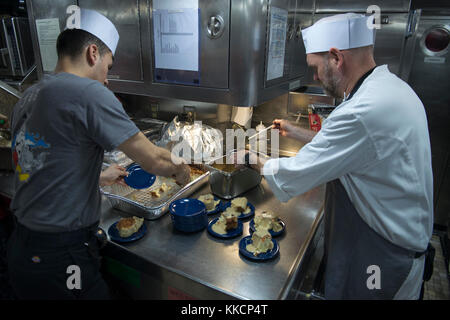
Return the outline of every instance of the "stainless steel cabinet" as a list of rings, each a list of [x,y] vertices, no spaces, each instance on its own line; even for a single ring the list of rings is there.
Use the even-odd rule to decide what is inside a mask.
[[[386,12],[408,12],[410,5],[410,0],[379,0],[375,1],[371,0],[361,0],[357,1],[351,0],[316,0],[316,4],[315,8],[317,13],[330,12],[340,13],[345,12],[357,12],[366,11],[369,6],[376,5],[380,7],[381,13]]]
[[[311,0],[307,1],[303,0],[297,0],[294,12],[294,16],[293,33],[290,40],[289,44],[291,47],[288,51],[290,58],[290,65],[289,78],[290,80],[298,78],[305,76],[307,67],[305,61],[306,63],[306,55],[301,30],[312,25],[313,13],[313,6],[314,2]]]
[[[78,4],[81,8],[92,9],[101,13],[113,22],[119,32],[120,38],[116,52],[113,68],[109,71],[109,79],[113,79],[119,81],[144,81],[144,66],[142,52],[142,47],[141,34],[142,28],[146,26],[146,22],[145,18],[146,12],[143,12],[142,23],[141,20],[140,3],[146,1],[138,0],[126,0],[102,2],[93,0],[79,0]]]
[[[304,24],[305,13],[298,9],[305,2],[310,3],[314,1],[290,0],[191,0],[186,2],[167,0],[113,0],[106,2],[87,0],[52,2],[51,10],[46,10],[50,6],[48,0],[32,0],[27,2],[35,49],[39,50],[39,43],[35,23],[37,19],[59,19],[62,31],[68,16],[66,9],[68,5],[73,4],[99,11],[109,18],[117,27],[120,37],[114,64],[109,76],[109,85],[112,91],[132,94],[219,103],[240,106],[254,106],[286,93],[295,86],[299,87],[306,70],[306,63],[300,29]],[[189,3],[198,7],[198,25],[192,25],[188,27],[198,32],[198,37],[193,38],[198,44],[198,65],[193,69],[181,69],[162,67],[160,63],[162,43],[158,43],[158,25],[153,24],[164,13],[161,8],[170,8],[171,14]],[[271,30],[276,30],[283,41],[277,44],[275,58],[269,61]],[[277,10],[283,13],[280,20],[287,19],[280,28],[272,23],[275,19],[271,14]],[[43,69],[42,58],[37,52],[39,76],[52,71]],[[165,53],[180,53],[174,44],[165,44],[170,47],[164,47]],[[176,29],[176,21],[172,19],[171,31],[184,33]],[[192,58],[187,55],[174,55],[174,59]],[[275,66],[274,72],[269,70],[269,66]],[[166,54],[165,58],[170,62],[170,57]],[[174,32],[163,32],[167,35]]]
[[[229,87],[228,80],[228,73],[230,30],[230,24],[229,20],[230,10],[230,1],[223,1],[199,0],[200,12],[200,30],[199,34],[200,48],[200,59],[201,81],[201,86],[206,87],[227,89]]]
[[[33,51],[29,29],[28,19],[19,17],[0,18],[0,75],[10,77],[22,77],[26,75],[33,66],[34,60]]]
[[[412,35],[408,39],[406,45],[409,49],[410,58],[404,60],[403,70],[408,82],[422,101],[426,110],[431,144],[434,190],[434,224],[446,227],[449,222],[450,202],[449,198],[450,176],[449,172],[450,162],[449,124],[450,120],[450,97],[448,79],[450,72],[450,12],[443,10],[419,10],[415,14],[417,23],[412,28]]]
[[[68,6],[76,4],[76,0],[59,0],[56,6],[54,0],[39,0],[38,2],[32,1],[26,1],[29,21],[34,53],[38,76],[40,78],[43,76],[44,72],[51,72],[49,71],[44,71],[45,67],[42,63],[46,61],[46,57],[42,57],[42,53],[47,54],[56,55],[56,41],[53,42],[55,46],[51,52],[47,52],[52,48],[48,47],[41,52],[41,47],[45,45],[44,43],[40,43],[39,40],[37,27],[37,23],[45,19],[58,19],[59,24],[58,26],[60,31],[64,30],[66,26],[66,20],[68,16],[66,10]]]

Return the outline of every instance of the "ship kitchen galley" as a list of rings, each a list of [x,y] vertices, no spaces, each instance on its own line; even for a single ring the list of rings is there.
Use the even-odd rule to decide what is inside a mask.
[[[449,300],[450,198],[449,90],[450,60],[450,4],[446,1],[398,0],[336,1],[322,0],[7,0],[0,3],[0,300],[70,299],[231,300]]]

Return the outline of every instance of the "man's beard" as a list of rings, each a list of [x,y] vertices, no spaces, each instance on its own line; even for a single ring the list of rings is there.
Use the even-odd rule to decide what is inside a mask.
[[[339,83],[341,82],[342,76],[340,75],[333,74],[332,70],[329,66],[329,65],[328,61],[325,67],[325,75],[323,81],[320,81],[321,84],[326,94],[332,97],[337,98],[342,98],[341,94],[339,94],[338,89]]]

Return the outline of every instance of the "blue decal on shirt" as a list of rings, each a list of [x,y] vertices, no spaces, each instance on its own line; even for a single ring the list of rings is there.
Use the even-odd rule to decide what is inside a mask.
[[[45,160],[49,152],[44,152],[44,150],[49,149],[50,145],[38,134],[34,134],[27,132],[24,126],[13,139],[12,145],[13,153],[13,159],[16,171],[20,182],[28,181],[31,175],[31,174],[40,169],[44,166]]]

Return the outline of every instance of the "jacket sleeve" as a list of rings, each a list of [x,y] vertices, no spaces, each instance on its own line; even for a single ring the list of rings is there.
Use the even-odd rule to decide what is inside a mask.
[[[322,128],[310,143],[306,144],[294,157],[267,160],[262,172],[275,196],[282,202],[286,202],[291,198],[301,194],[317,186],[340,177],[352,171],[358,171],[371,164],[377,157],[376,151],[364,125],[354,114],[338,113],[325,120]]]

